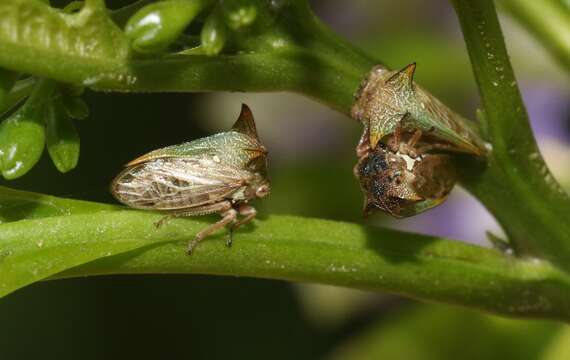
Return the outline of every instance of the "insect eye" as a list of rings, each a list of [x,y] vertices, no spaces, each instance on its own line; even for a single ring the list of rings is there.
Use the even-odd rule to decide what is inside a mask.
[[[263,184],[256,189],[256,195],[258,198],[262,198],[270,194],[270,188],[268,184]]]

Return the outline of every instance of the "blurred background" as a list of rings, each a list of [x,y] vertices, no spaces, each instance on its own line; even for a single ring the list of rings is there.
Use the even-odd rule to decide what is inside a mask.
[[[468,359],[570,359],[570,331],[558,324],[538,321],[507,320],[453,307],[423,304],[393,296],[323,286],[254,279],[201,276],[119,276],[51,281],[34,284],[0,300],[0,359],[118,359],[122,358],[209,359],[243,358],[248,359],[439,359],[457,356]],[[257,94],[227,93],[203,94],[112,94],[88,92],[85,97],[91,112],[90,118],[77,124],[82,140],[79,167],[67,174],[58,174],[47,155],[26,177],[2,185],[60,196],[114,203],[107,191],[108,183],[127,161],[156,148],[187,141],[228,129],[237,117],[242,102],[249,104],[254,113],[261,139],[270,150],[271,197],[256,204],[260,213],[289,214],[366,223],[443,236],[486,246],[485,231],[501,234],[500,228],[484,208],[462,189],[456,187],[446,204],[414,218],[396,221],[380,213],[366,220],[361,219],[362,196],[352,173],[360,125],[316,102],[290,93]],[[456,17],[448,0],[351,1],[311,0],[315,12],[331,27],[394,69],[417,61],[416,80],[456,110],[472,118],[478,103],[477,91]],[[508,16],[500,17],[510,53],[542,153],[555,176],[566,188],[570,188],[570,78],[530,35]]]

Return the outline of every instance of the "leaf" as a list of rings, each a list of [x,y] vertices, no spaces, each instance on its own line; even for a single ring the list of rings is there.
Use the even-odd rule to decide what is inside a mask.
[[[79,120],[83,120],[89,116],[89,109],[87,105],[83,99],[79,97],[73,96],[69,96],[63,95],[61,99],[63,107],[67,115],[73,119]]]
[[[146,54],[154,54],[159,53],[165,50],[181,35],[184,30],[200,11],[212,3],[212,0],[167,0],[150,4],[142,8],[130,18],[125,27],[125,33],[131,43],[132,48],[141,53]]]
[[[36,83],[36,79],[31,77],[24,79],[16,82],[10,92],[7,96],[4,108],[0,113],[0,117],[11,111],[16,106],[30,95]]]
[[[79,160],[80,142],[79,136],[71,119],[65,112],[65,110],[60,102],[55,102],[50,108],[49,115],[46,121],[46,142],[48,152],[54,164],[59,171],[63,173],[67,172],[75,168]]]
[[[49,113],[49,105],[54,88],[53,82],[49,81],[42,81],[36,85],[32,94],[25,104],[0,124],[0,169],[5,179],[15,179],[27,173],[39,160],[42,154],[45,143],[45,131],[44,122]]]
[[[210,56],[219,54],[223,48],[226,41],[227,31],[221,12],[217,9],[208,16],[201,30],[201,45],[205,54]]]

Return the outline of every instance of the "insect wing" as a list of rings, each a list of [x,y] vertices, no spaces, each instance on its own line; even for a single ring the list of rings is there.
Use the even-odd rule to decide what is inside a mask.
[[[124,170],[113,182],[112,191],[117,199],[127,205],[135,208],[165,210],[174,210],[194,207],[219,201],[226,198],[246,184],[252,175],[249,171],[219,163],[207,157],[199,158],[170,157],[156,159],[135,165]]]
[[[414,82],[413,77],[416,68],[415,64],[411,64],[398,71],[392,72],[380,66],[373,68],[363,83],[357,94],[356,100],[351,111],[352,117],[362,122],[369,131],[369,142],[372,149],[385,137],[393,134],[398,127],[408,131],[421,130],[434,143],[442,143],[448,145],[447,150],[479,155],[484,155],[487,151],[484,141],[479,136],[478,132],[470,122],[454,112]]]
[[[404,127],[408,126],[413,129],[418,128],[431,135],[436,141],[441,140],[451,145],[451,149],[455,151],[462,152],[479,156],[483,155],[487,152],[484,142],[479,136],[477,131],[472,123],[450,109],[426,91],[419,86],[415,86],[415,106],[411,106],[412,110],[410,115],[406,116],[403,121]]]

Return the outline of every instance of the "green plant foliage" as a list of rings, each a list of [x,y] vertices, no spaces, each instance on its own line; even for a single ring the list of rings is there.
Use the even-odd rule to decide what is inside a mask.
[[[89,109],[87,105],[84,100],[78,97],[72,96],[66,96],[62,94],[62,98],[61,98],[63,110],[65,111],[66,115],[73,119],[78,120],[83,120],[89,116]]]
[[[37,163],[41,156],[45,145],[45,132],[44,119],[48,116],[50,103],[53,94],[54,84],[50,81],[42,81],[36,85],[34,92],[23,106],[3,121],[0,125],[0,163],[2,174],[6,179],[15,179],[25,174]]]
[[[54,164],[59,171],[63,173],[67,172],[76,167],[79,157],[80,140],[71,118],[61,101],[52,103],[48,114],[46,117],[46,143],[48,152]],[[85,111],[82,109],[73,113],[77,117],[86,117]]]
[[[146,5],[130,18],[125,27],[125,34],[129,39],[134,50],[144,54],[154,54],[159,53],[165,50],[181,35],[184,30],[200,11],[212,4],[212,0],[167,0]]]
[[[222,15],[219,10],[214,10],[207,18],[201,31],[201,45],[205,54],[211,56],[220,53],[226,41],[227,35],[226,25],[223,20]]]

